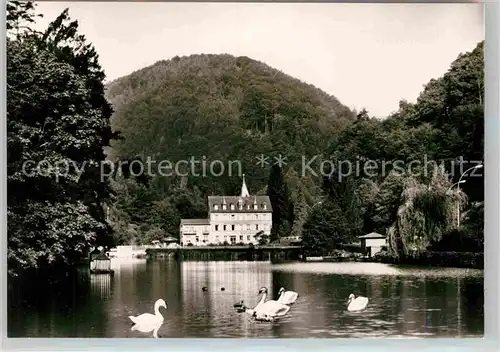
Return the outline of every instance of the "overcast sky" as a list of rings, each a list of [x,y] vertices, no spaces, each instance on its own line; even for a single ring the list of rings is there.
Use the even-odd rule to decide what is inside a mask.
[[[44,26],[65,8],[69,7],[71,17],[79,21],[81,31],[95,46],[108,79],[112,80],[164,59],[198,53],[224,53],[256,59],[326,91],[348,106],[359,110],[364,107],[373,115],[383,117],[396,110],[401,99],[414,101],[429,79],[442,76],[459,53],[472,50],[478,42],[484,39],[483,5],[477,4],[260,4],[196,3],[40,2],[36,10],[46,16],[39,24]]]

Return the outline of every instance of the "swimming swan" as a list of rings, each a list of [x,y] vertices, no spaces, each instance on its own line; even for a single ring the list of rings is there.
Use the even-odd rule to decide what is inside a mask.
[[[263,287],[259,290],[259,294],[262,294],[262,297],[259,303],[254,309],[254,316],[261,318],[266,316],[274,318],[274,317],[283,316],[287,314],[290,309],[290,307],[286,305],[280,303],[274,300],[265,301],[269,290],[265,287]]]
[[[264,302],[266,297],[264,296],[263,295],[261,299],[258,303],[253,309],[251,308],[249,308],[244,305],[240,308],[245,310],[243,311],[255,317],[256,315],[256,311],[262,306]],[[259,290],[258,294],[262,293]]]
[[[155,326],[162,323],[164,319],[162,315],[159,310],[160,306],[161,307],[167,308],[166,302],[162,299],[158,299],[154,305],[154,310],[155,314],[145,313],[135,317],[133,316],[129,316],[129,319],[135,324],[139,326],[143,326],[147,327],[151,326]]]
[[[277,302],[282,304],[289,305],[295,303],[298,297],[298,293],[297,293],[293,291],[285,291],[285,288],[282,287],[279,291],[278,293],[279,297],[277,301]]]
[[[359,311],[365,309],[369,301],[367,297],[358,296],[356,299],[354,294],[350,294],[349,297],[347,304],[348,304],[348,308],[347,306],[348,311]]]

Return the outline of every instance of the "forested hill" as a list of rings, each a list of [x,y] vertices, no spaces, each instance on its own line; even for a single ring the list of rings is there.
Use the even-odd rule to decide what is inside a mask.
[[[157,160],[167,159],[173,162],[193,156],[201,160],[202,156],[223,161],[226,165],[229,160],[240,160],[252,191],[263,191],[267,184],[269,168],[255,167],[257,155],[264,154],[272,157],[282,154],[287,156],[287,169],[291,164],[300,165],[302,155],[315,155],[326,150],[332,139],[355,120],[355,113],[345,106],[334,97],[309,84],[305,83],[263,63],[246,57],[201,54],[161,61],[109,83],[107,87],[107,95],[114,107],[113,128],[121,132],[124,140],[114,143],[110,156],[122,158],[153,157]],[[240,178],[234,177],[200,178],[190,178],[190,183],[198,186],[205,193],[234,194],[240,185]]]

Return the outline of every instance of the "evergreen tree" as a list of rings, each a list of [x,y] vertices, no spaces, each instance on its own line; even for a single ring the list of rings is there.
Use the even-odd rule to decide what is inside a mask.
[[[294,217],[293,210],[293,205],[288,187],[284,179],[281,167],[277,165],[273,165],[270,172],[268,184],[267,195],[269,196],[273,210],[272,217],[271,241],[275,241],[279,239],[279,237],[289,235],[291,231]]]
[[[346,230],[349,226],[345,216],[338,205],[331,201],[327,201],[320,206],[314,208],[311,215],[304,225],[302,239],[304,248],[307,255],[323,255],[327,254],[333,250],[340,248],[341,244],[350,242],[349,234]]]

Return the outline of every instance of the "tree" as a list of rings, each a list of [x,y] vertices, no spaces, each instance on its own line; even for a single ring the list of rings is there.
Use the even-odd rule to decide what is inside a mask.
[[[346,237],[347,242],[351,241],[361,234],[361,231],[363,227],[362,206],[358,195],[356,191],[359,182],[352,176],[343,177],[338,173],[342,170],[336,170],[328,176],[324,178],[323,185],[326,194],[329,200],[339,208],[345,220],[346,225],[343,231]]]
[[[484,248],[484,202],[478,202],[473,204],[469,210],[462,213],[461,220],[461,224],[460,228],[453,228],[442,236],[444,237],[439,241],[434,241],[431,245],[431,250],[436,251],[472,252],[483,252]]]
[[[103,202],[110,197],[109,185],[100,179],[100,166],[105,158],[103,150],[115,136],[110,127],[111,106],[104,97],[104,74],[98,62],[96,52],[78,32],[77,22],[70,22],[67,9],[42,33],[27,29],[35,19],[33,3],[11,1],[7,8],[8,25],[7,50],[7,78],[8,90],[7,103],[8,185],[8,271],[13,276],[26,269],[33,269],[61,264],[72,265],[93,246],[100,245],[109,246],[113,243],[109,235],[111,231],[105,220]],[[84,170],[81,174],[77,169]]]
[[[434,171],[430,183],[424,184],[411,175],[405,179],[403,192],[400,201],[396,222],[388,229],[389,249],[395,258],[404,258],[410,256],[416,256],[426,249],[433,242],[439,242],[444,234],[456,224],[455,216],[458,203],[462,208],[465,203],[466,197],[462,191],[450,191],[451,183],[443,167]]]
[[[307,253],[316,254],[326,254],[335,249],[340,248],[340,245],[350,241],[350,234],[348,230],[349,226],[343,213],[338,205],[331,201],[327,201],[320,207],[314,208],[310,217],[304,225],[302,239],[302,244]]]
[[[371,120],[368,112],[364,107],[360,112],[356,114],[356,120],[354,123],[365,121]]]
[[[301,187],[297,187],[295,194],[295,199],[293,204],[294,214],[294,218],[291,233],[292,236],[302,236],[303,227],[309,215],[310,206],[307,203],[305,197],[304,192]]]
[[[291,195],[283,176],[282,169],[277,165],[273,165],[270,172],[267,193],[270,199],[273,210],[272,217],[271,241],[275,241],[279,239],[279,237],[290,233],[293,222],[293,204],[291,200]]]

